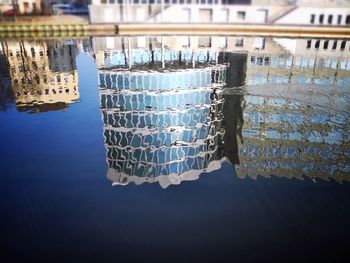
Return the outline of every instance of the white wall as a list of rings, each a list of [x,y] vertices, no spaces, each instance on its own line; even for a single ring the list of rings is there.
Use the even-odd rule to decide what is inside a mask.
[[[123,12],[124,19],[121,18],[120,7],[122,6],[118,4],[99,4],[101,0],[92,0],[98,4],[89,5],[90,11],[91,23],[105,23],[134,22],[173,22],[184,23],[188,22],[195,23],[203,23],[203,21],[218,23],[265,23],[265,14],[263,10],[268,10],[268,14],[269,18],[282,14],[286,8],[282,6],[272,6],[232,5],[173,5],[163,11],[163,13],[156,13],[161,7],[161,5],[152,4],[152,13],[157,15],[149,17],[149,6],[146,4],[134,4],[124,5]],[[350,14],[350,8],[322,8],[300,7],[275,21],[276,24],[311,24],[310,19],[312,14],[316,15],[314,25],[320,25],[319,18],[322,13],[324,16],[323,25],[328,25],[328,16],[333,14],[332,25],[338,25],[338,15],[342,16],[341,25],[345,25],[346,16]],[[212,21],[208,21],[204,16],[205,12],[200,10],[208,9],[212,10]],[[238,17],[238,12],[245,12],[245,18],[243,19]],[[190,13],[190,21],[188,21],[188,13]],[[113,15],[108,15],[111,11]]]
[[[345,20],[347,15],[350,15],[350,8],[316,8],[304,7],[300,7],[295,10],[280,19],[275,22],[277,24],[306,24],[311,25],[310,19],[312,14],[315,14],[315,20],[314,25],[321,25],[319,18],[322,13],[324,16],[323,25],[328,25],[328,16],[333,15],[332,25],[337,25],[337,20],[338,15],[342,15],[341,25],[345,25]]]
[[[205,19],[209,24],[210,22],[223,23],[227,22],[234,23],[261,23],[265,21],[264,11],[263,13],[260,6],[238,5],[231,6],[229,5],[173,5],[157,15],[149,17],[148,12],[148,5],[136,4],[125,6],[124,4],[123,12],[125,17],[124,21],[135,22],[188,22],[188,13],[190,12],[191,23],[202,23]],[[89,6],[90,12],[90,19],[92,23],[104,23],[111,22],[115,23],[122,22],[120,14],[120,4],[102,4],[94,5],[95,4]],[[208,9],[212,10],[212,21],[207,21],[204,16],[204,9]],[[106,21],[105,14],[106,10],[113,10],[114,17],[111,21]],[[237,12],[245,12],[245,19],[239,18]],[[268,7],[271,15],[278,9],[272,7]],[[159,5],[151,5],[155,10],[162,7]],[[99,0],[95,0],[94,1],[99,2]]]

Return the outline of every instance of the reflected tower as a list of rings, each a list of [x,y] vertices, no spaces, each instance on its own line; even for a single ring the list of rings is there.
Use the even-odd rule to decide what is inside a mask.
[[[221,126],[223,101],[222,96],[222,90],[225,85],[227,65],[218,62],[219,53],[209,49],[199,49],[193,50],[188,48],[174,49],[155,39],[147,39],[146,48],[138,48],[133,46],[130,38],[119,38],[120,44],[120,49],[102,50],[96,54],[99,71],[99,85],[101,112],[104,125],[104,135],[108,166],[107,178],[118,184],[124,185],[132,182],[139,184],[146,182],[157,182],[164,188],[172,184],[178,184],[184,180],[196,180],[202,172],[207,172],[220,168],[223,157],[222,143],[224,131]],[[102,46],[97,38],[94,46]]]

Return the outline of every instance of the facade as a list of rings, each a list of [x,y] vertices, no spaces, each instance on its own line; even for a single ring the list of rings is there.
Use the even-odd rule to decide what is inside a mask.
[[[32,109],[36,111],[41,111],[65,108],[67,104],[75,102],[79,99],[78,84],[78,73],[76,68],[75,59],[77,52],[75,45],[68,43],[53,41],[39,43],[27,41],[14,42],[10,41],[6,41],[1,43],[8,67],[11,81],[11,87],[16,105],[19,110],[25,110]]]
[[[275,1],[265,0],[241,1],[219,0],[133,0],[129,1],[125,0],[93,0],[89,7],[90,11],[90,21],[93,23],[136,23],[140,22],[157,23],[246,23],[289,24],[341,26],[350,24],[350,4],[349,0],[325,0],[321,1],[307,0],[283,0]]]

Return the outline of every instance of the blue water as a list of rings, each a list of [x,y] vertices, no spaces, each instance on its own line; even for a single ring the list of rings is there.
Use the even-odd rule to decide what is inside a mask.
[[[75,262],[172,261],[176,262],[189,261],[267,261],[348,260],[350,207],[350,188],[346,171],[340,175],[341,180],[312,179],[306,173],[301,179],[275,176],[253,179],[248,175],[241,179],[229,161],[223,161],[220,168],[208,173],[202,173],[198,180],[184,181],[177,185],[171,185],[164,189],[157,183],[130,184],[113,186],[106,174],[108,169],[103,131],[104,124],[101,115],[97,67],[93,58],[84,54],[77,54],[76,61],[79,79],[79,101],[71,104],[64,110],[49,111],[34,114],[27,111],[21,112],[12,103],[6,111],[0,111],[0,233],[2,262]],[[348,118],[339,125],[348,133]]]

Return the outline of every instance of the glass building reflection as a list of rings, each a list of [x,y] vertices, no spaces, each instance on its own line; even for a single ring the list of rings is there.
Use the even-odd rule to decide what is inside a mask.
[[[116,185],[125,185],[129,183],[158,182],[164,189],[171,184],[178,184],[184,180],[196,180],[202,172],[209,172],[220,168],[223,161],[228,160],[234,167],[238,177],[277,176],[302,178],[306,176],[313,178],[334,179],[338,181],[349,180],[349,136],[349,119],[346,113],[349,109],[348,93],[340,88],[346,86],[350,78],[348,65],[350,60],[341,53],[299,49],[302,43],[308,46],[308,40],[299,40],[294,51],[283,47],[281,40],[266,39],[207,37],[179,37],[175,42],[172,37],[95,38],[93,42],[98,66],[100,100],[108,167],[107,177]],[[333,107],[335,111],[326,112],[327,107]],[[334,86],[329,93],[329,85]],[[336,105],[344,105],[340,110]]]
[[[170,49],[161,42],[151,40],[152,49],[127,50],[103,51],[103,61],[98,61],[99,66],[99,81],[100,99],[108,166],[107,178],[118,184],[124,185],[130,182],[138,184],[145,182],[158,182],[164,189],[171,184],[178,184],[184,180],[196,180],[202,172],[209,172],[220,168],[223,155],[222,149],[223,131],[221,126],[222,118],[222,88],[225,84],[226,70],[226,65],[218,63],[218,54],[209,50],[198,50],[194,52],[187,50],[178,50]],[[120,39],[122,47],[122,42],[131,40]]]
[[[77,43],[70,41],[57,41],[52,40],[43,42],[33,41],[5,41],[1,42],[2,63],[6,66],[7,71],[2,71],[3,94],[7,94],[7,100],[11,100],[15,102],[16,106],[19,111],[25,111],[38,112],[62,109],[66,108],[68,104],[73,103],[79,99],[78,82],[78,72],[76,66],[75,58],[78,53]]]

